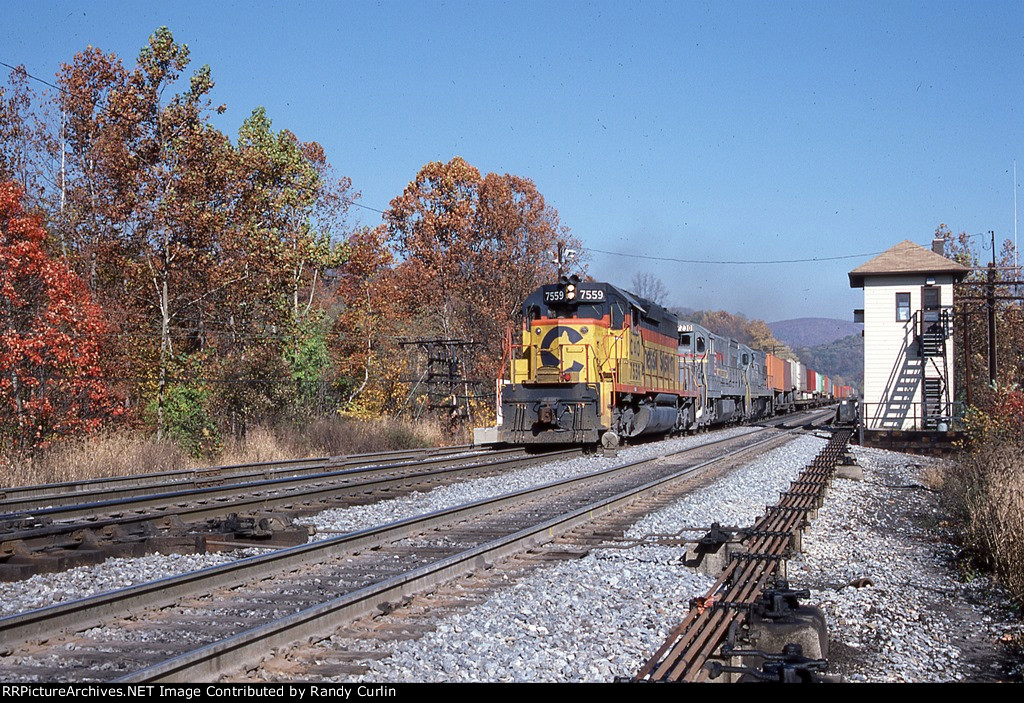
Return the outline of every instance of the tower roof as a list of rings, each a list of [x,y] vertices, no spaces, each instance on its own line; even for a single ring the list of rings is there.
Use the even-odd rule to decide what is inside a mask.
[[[956,280],[964,278],[971,269],[933,252],[909,240],[904,240],[848,273],[851,288],[863,287],[865,277],[872,276],[911,274],[932,274],[945,273],[952,274]]]

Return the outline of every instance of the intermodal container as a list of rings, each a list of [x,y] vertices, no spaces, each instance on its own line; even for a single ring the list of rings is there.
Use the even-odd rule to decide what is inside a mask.
[[[786,366],[784,360],[769,353],[766,356],[767,378],[767,386],[775,391],[782,391],[784,388],[784,375],[783,368]]]

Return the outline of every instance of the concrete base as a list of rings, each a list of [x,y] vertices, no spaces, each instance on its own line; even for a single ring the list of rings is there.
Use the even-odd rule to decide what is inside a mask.
[[[492,427],[488,427],[474,428],[473,433],[473,445],[481,445],[498,443],[498,429],[497,425]]]
[[[841,465],[836,467],[835,478],[859,481],[864,481],[864,475],[862,467],[855,465]]]
[[[728,543],[719,548],[718,552],[705,554],[701,563],[691,568],[699,573],[709,576],[716,579],[730,562],[732,553],[739,553],[746,550],[740,545]],[[686,554],[686,561],[688,562],[696,558],[697,555],[693,547],[688,547]]]
[[[812,659],[828,659],[828,637],[826,619],[822,610],[814,606],[803,605],[796,609],[791,617],[780,620],[770,620],[754,617],[750,622],[747,637],[750,641],[749,648],[769,653],[780,653],[787,644],[793,643],[801,645],[803,649],[803,656]],[[733,657],[730,664],[759,670],[764,661],[763,657],[749,656],[747,657]],[[744,674],[731,674],[732,681],[752,680]]]
[[[939,432],[935,431],[899,430],[890,430],[864,429],[862,435],[863,439],[862,446],[879,448],[902,452],[932,455],[941,455],[950,453],[956,450],[955,443],[964,438],[964,433],[959,431]]]

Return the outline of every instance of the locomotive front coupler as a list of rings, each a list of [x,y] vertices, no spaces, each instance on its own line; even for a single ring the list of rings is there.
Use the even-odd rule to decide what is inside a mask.
[[[558,418],[557,413],[557,401],[545,400],[541,400],[537,406],[537,417],[538,423],[545,425],[557,426],[557,422]]]

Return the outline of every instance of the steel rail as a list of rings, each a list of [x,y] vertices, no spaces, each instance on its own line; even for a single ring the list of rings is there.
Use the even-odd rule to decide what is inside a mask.
[[[346,479],[353,480],[362,474],[370,475],[407,466],[435,465],[440,466],[466,461],[474,457],[521,456],[522,449],[501,449],[459,457],[443,456],[391,464],[373,464],[368,468],[343,468],[310,476],[266,479],[236,486],[213,486],[120,498],[113,498],[91,503],[78,503],[0,514],[0,526],[5,522],[19,527],[0,530],[0,541],[40,539],[49,540],[71,535],[78,529],[87,528],[94,531],[115,526],[165,519],[169,516],[187,517],[191,521],[197,521],[239,510],[262,510],[305,500],[321,500],[323,495],[331,495],[331,490],[283,493],[273,496],[261,496],[248,500],[226,501],[237,496],[237,488],[274,490],[281,487],[315,485],[325,480]],[[410,480],[431,475],[423,472],[405,475],[397,481],[367,484],[365,490],[378,490],[401,484],[404,479]],[[536,460],[524,459],[525,464],[556,459],[567,451],[575,453],[577,449],[538,455]],[[785,417],[761,424],[770,427],[785,426],[789,418]],[[24,527],[25,520],[47,520],[36,527]],[[56,523],[52,521],[86,519],[88,524]],[[188,507],[188,503],[196,497],[207,502]],[[51,547],[60,545],[51,541],[44,546]],[[72,546],[78,542],[73,539],[66,544]],[[209,501],[216,501],[215,505],[209,507]],[[115,519],[101,519],[105,515]],[[348,488],[357,485],[349,482]]]
[[[0,514],[0,523],[26,518],[55,520],[90,519],[104,515],[114,515],[183,505],[187,502],[218,501],[237,496],[241,489],[251,492],[274,491],[333,482],[337,485],[353,485],[363,476],[371,477],[403,469],[415,469],[407,476],[426,476],[431,472],[414,470],[418,467],[429,466],[444,467],[469,463],[482,458],[481,466],[491,463],[486,460],[495,457],[499,463],[504,457],[521,458],[525,455],[520,449],[509,449],[485,454],[455,457],[438,457],[388,464],[377,464],[361,468],[344,468],[307,475],[265,479],[229,485],[219,485],[155,493],[147,493],[136,496],[41,508],[35,510]],[[160,517],[167,513],[161,512],[149,517]]]
[[[458,454],[489,454],[492,450],[474,449],[470,444],[452,447],[429,448],[418,450],[394,450],[385,452],[251,463],[92,479],[72,482],[4,488],[0,495],[0,510],[4,513],[16,513],[40,508],[81,503],[95,496],[105,500],[143,495],[148,493],[221,485],[227,482],[239,483],[260,478],[269,479],[277,475],[293,476],[330,469],[348,469]]]
[[[745,552],[735,555],[705,596],[697,602],[640,670],[633,680],[648,681],[701,681],[708,677],[703,665],[721,645],[730,631],[747,619],[749,609],[756,601],[771,579],[775,577],[799,533],[808,523],[809,518],[823,504],[825,491],[831,480],[837,460],[845,448],[853,431],[843,428],[836,431],[826,446],[791,484],[790,490],[782,492],[780,502],[769,508],[748,532],[749,536],[745,541]]]
[[[179,522],[192,523],[233,513],[260,512],[282,508],[308,513],[326,509],[328,500],[343,500],[347,496],[357,497],[376,492],[381,493],[396,489],[420,487],[468,475],[518,469],[526,466],[578,456],[582,452],[578,447],[549,453],[532,455],[513,450],[456,458],[441,457],[420,461],[412,465],[418,468],[436,464],[436,468],[394,474],[394,466],[381,466],[370,469],[355,469],[296,479],[281,479],[255,484],[262,487],[283,485],[301,487],[285,492],[237,495],[241,487],[202,489],[185,493],[159,496],[149,502],[127,499],[111,502],[111,507],[121,508],[107,514],[107,518],[92,517],[91,506],[74,506],[40,512],[35,515],[60,514],[65,517],[93,518],[85,522],[55,523],[18,531],[0,532],[0,543],[17,543],[21,550],[32,548],[49,550],[61,546],[74,549],[84,538],[83,531],[88,530],[95,534],[117,529],[113,536],[115,542],[133,541],[133,537],[123,532],[134,525],[145,525],[172,518]],[[135,541],[153,536],[143,532]],[[202,501],[188,501],[201,495]],[[101,542],[92,547],[102,548]],[[154,512],[143,512],[147,507]]]
[[[446,510],[415,517],[317,542],[244,559],[230,563],[0,619],[0,641],[9,653],[19,643],[49,639],[61,631],[81,631],[101,624],[105,621],[150,607],[165,607],[183,598],[207,594],[218,588],[230,587],[277,572],[283,572],[323,560],[334,554],[346,554],[373,549],[434,528],[441,527],[521,502],[530,497],[568,490],[594,481],[599,477],[626,472],[636,466],[708,448],[721,443],[742,441],[772,428],[764,428],[738,437],[718,439],[649,459],[630,462],[589,474],[478,501]],[[748,452],[775,438],[771,437],[710,461],[715,462],[739,452]]]
[[[382,601],[396,601],[465,574],[511,555],[547,542],[579,526],[616,510],[651,493],[665,490],[672,483],[692,478],[694,474],[715,464],[756,450],[766,444],[779,441],[780,435],[774,435],[696,464],[491,541],[288,616],[256,627],[117,679],[117,683],[158,682],[178,682],[210,679],[244,662],[256,661],[272,650],[299,642],[327,637],[345,622],[373,612]],[[591,474],[508,495],[499,499],[503,502],[542,492],[563,491],[573,486],[593,481],[595,477],[615,474],[717,444],[750,437],[773,428],[764,428],[742,436],[723,439],[654,458],[639,460]]]

